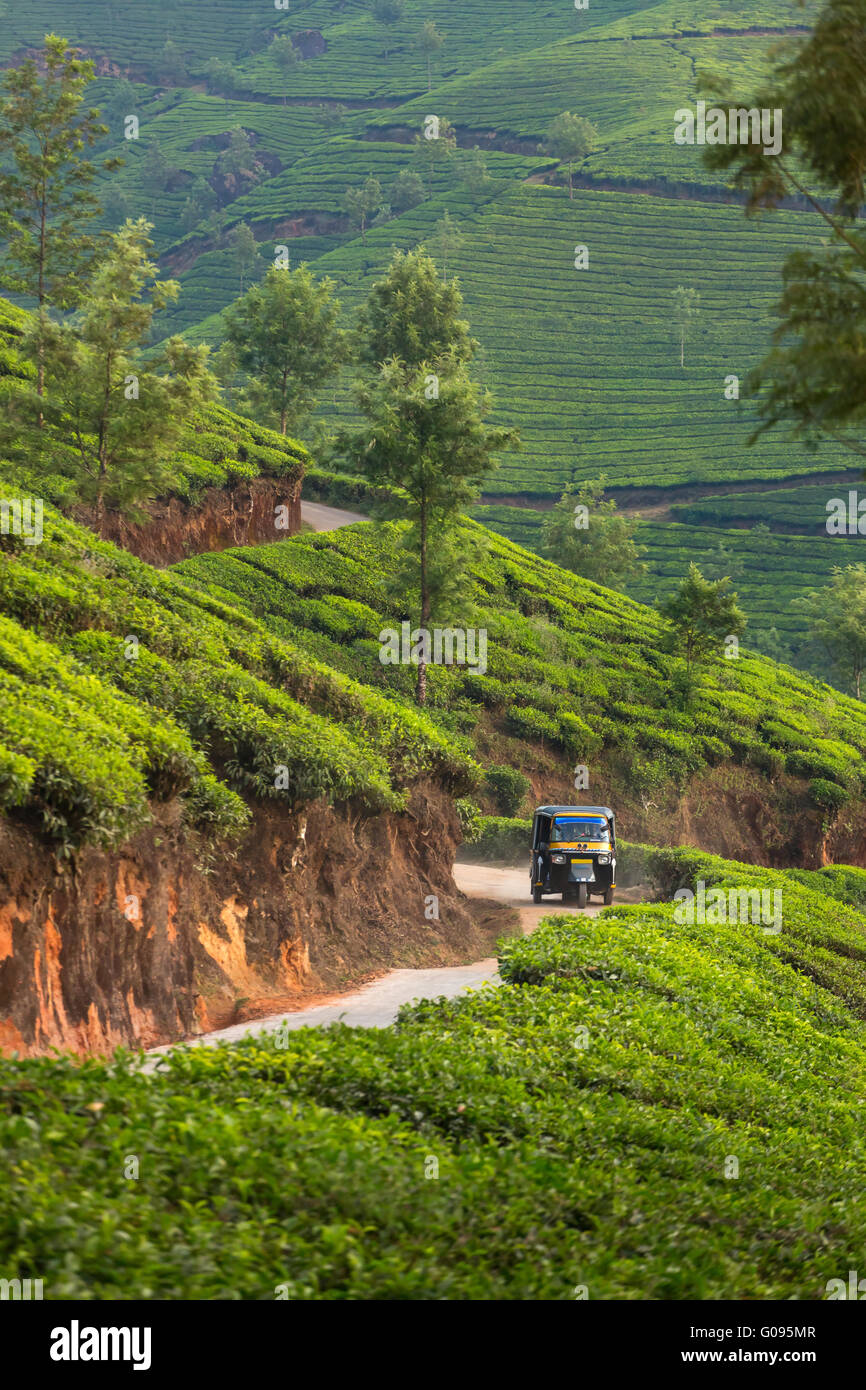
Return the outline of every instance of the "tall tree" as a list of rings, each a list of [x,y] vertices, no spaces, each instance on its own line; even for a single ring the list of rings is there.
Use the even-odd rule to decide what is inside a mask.
[[[386,43],[384,54],[386,59],[390,56],[388,48],[387,29],[403,17],[405,10],[405,0],[374,0],[372,12],[375,19],[386,27]]]
[[[166,156],[158,140],[154,138],[148,144],[141,166],[141,184],[150,195],[150,217],[155,215],[157,195],[166,190],[171,179],[177,171]]]
[[[823,439],[836,440],[860,456],[866,453],[863,434],[866,414],[866,238],[858,215],[866,199],[866,29],[862,0],[827,0],[808,35],[791,42],[777,57],[770,78],[757,93],[734,100],[731,83],[716,79],[711,88],[716,103],[780,113],[781,139],[777,153],[772,141],[707,147],[703,158],[711,167],[731,172],[733,185],[746,191],[748,216],[795,196],[811,209],[826,240],[823,245],[791,253],[784,264],[777,325],[769,353],[746,381],[744,395],[755,399],[760,422],[750,441],[777,425],[810,447]]]
[[[684,353],[685,341],[690,335],[700,310],[699,305],[700,297],[698,291],[693,288],[679,286],[671,293],[673,322],[679,339],[681,355],[681,367],[684,367]]]
[[[468,322],[463,318],[463,301],[457,284],[444,285],[437,275],[435,263],[422,246],[408,253],[396,252],[386,275],[374,284],[358,318],[358,350],[360,362],[367,367],[378,367],[391,358],[397,358],[410,367],[449,354],[467,364],[474,356],[479,344],[471,335]]]
[[[38,312],[37,331],[40,335],[50,307],[68,311],[79,302],[100,241],[88,231],[88,225],[101,210],[91,187],[97,168],[83,153],[109,132],[95,108],[83,109],[83,97],[94,74],[93,62],[80,60],[65,39],[49,34],[39,61],[29,58],[4,73],[0,103],[0,233],[6,243],[0,282],[6,289],[35,299]],[[37,388],[39,397],[43,396],[44,374],[42,353],[37,344]],[[99,165],[105,171],[115,170],[123,161],[111,157]]]
[[[209,84],[223,96],[227,106],[231,96],[237,85],[238,73],[232,64],[216,57],[211,57],[204,65],[203,70]]]
[[[395,508],[410,521],[404,547],[410,566],[406,592],[417,592],[421,628],[429,626],[435,594],[453,593],[466,557],[453,537],[460,511],[476,499],[482,482],[496,466],[495,453],[519,444],[515,431],[488,428],[485,421],[493,403],[489,394],[469,377],[469,365],[477,346],[462,315],[463,301],[456,283],[441,284],[434,263],[422,247],[408,254],[397,252],[385,277],[375,284],[359,317],[359,355],[364,371],[355,393],[367,425],[347,446],[355,464],[371,481],[390,484],[396,494]],[[424,651],[419,652],[416,699],[424,705],[428,689]]]
[[[432,613],[433,582],[437,553],[465,508],[477,500],[482,483],[496,467],[495,453],[516,444],[517,436],[510,430],[489,428],[484,421],[492,405],[489,394],[470,379],[466,365],[454,356],[434,358],[414,368],[392,358],[357,388],[357,401],[367,423],[354,456],[362,472],[373,483],[384,483],[396,490],[400,508],[409,521],[408,551],[415,557],[416,585],[420,603],[420,628],[429,629]],[[427,661],[423,648],[418,655],[416,698],[420,706],[427,702]],[[459,567],[459,556],[452,552],[448,565],[452,578]],[[436,390],[431,392],[430,383],[435,377]]]
[[[551,511],[545,513],[542,528],[544,554],[562,567],[611,589],[621,589],[646,569],[640,558],[646,551],[634,541],[638,520],[623,517],[612,500],[604,500],[606,478],[602,476],[597,479],[569,485]]]
[[[191,347],[178,337],[171,338],[157,356],[145,355],[154,314],[177,297],[178,282],[160,280],[157,265],[150,260],[150,224],[141,219],[127,223],[113,236],[90,281],[86,300],[71,321],[49,325],[45,341],[46,422],[67,440],[77,458],[78,483],[81,500],[94,503],[99,527],[107,504],[129,508],[164,485],[171,456],[197,407],[215,395],[216,384],[206,367],[207,347]]]
[[[333,282],[329,279],[316,281],[305,263],[293,272],[272,266],[262,281],[224,313],[228,340],[234,347],[239,368],[251,377],[251,387],[268,409],[278,416],[281,433],[296,429],[315,404],[315,389],[335,373],[346,355],[345,335],[338,325],[339,302],[333,299]]]
[[[861,564],[833,568],[831,584],[792,601],[791,606],[807,619],[811,641],[826,654],[835,675],[861,699],[863,675],[866,670],[866,566]]]
[[[381,184],[371,173],[362,185],[347,189],[343,198],[343,207],[353,225],[357,226],[361,233],[362,242],[366,242],[366,229],[369,217],[383,204],[383,194]]]
[[[466,188],[476,196],[486,191],[491,185],[493,181],[488,171],[486,155],[477,145],[470,150],[464,150],[460,152],[459,161],[459,174],[462,182]]]
[[[437,221],[431,241],[431,248],[435,256],[441,260],[443,271],[443,283],[447,284],[448,259],[454,260],[465,240],[446,209],[442,218]]]
[[[334,133],[345,119],[348,113],[348,108],[340,102],[327,101],[319,104],[314,109],[317,118],[328,133]]]
[[[409,170],[400,171],[393,181],[389,193],[389,203],[393,210],[397,214],[407,211],[424,201],[425,195],[423,184],[419,176]]]
[[[714,581],[706,580],[696,565],[691,564],[687,576],[673,595],[659,606],[661,614],[670,624],[669,639],[673,648],[685,657],[687,675],[691,677],[694,666],[717,652],[724,639],[729,636],[741,636],[746,626],[745,616],[738,606],[736,593],[731,590],[729,577]]]
[[[422,172],[422,176],[426,173],[428,194],[432,194],[432,180],[437,167],[453,160],[456,148],[456,133],[451,123],[446,118],[440,118],[436,134],[428,130],[426,124],[424,133],[416,136],[413,146],[413,158]]]
[[[259,256],[258,245],[251,229],[246,223],[242,222],[235,226],[229,235],[233,259],[238,270],[240,282],[240,293],[243,294],[246,274],[255,264]]]
[[[214,177],[219,180],[230,201],[259,184],[266,175],[266,167],[257,157],[250,135],[242,126],[235,126],[229,134],[229,145],[219,155],[214,168]]]
[[[421,52],[425,55],[427,64],[428,92],[432,90],[432,70],[431,65],[432,57],[440,52],[444,44],[444,38],[438,31],[434,22],[428,20],[424,24],[416,40],[417,45]]]
[[[568,167],[569,195],[573,201],[573,175],[575,163],[584,159],[595,145],[598,135],[597,129],[589,120],[567,111],[559,114],[551,123],[541,148],[561,161],[566,162]]]
[[[286,35],[276,36],[268,50],[269,55],[283,75],[283,105],[287,104],[288,77],[298,64],[299,54],[290,36]]]
[[[173,86],[181,85],[187,77],[186,65],[180,48],[169,38],[163,48],[157,63],[158,76],[160,81],[164,81]]]
[[[181,227],[186,232],[191,231],[215,209],[217,200],[214,192],[203,176],[199,175],[195,179],[190,189],[181,214]]]

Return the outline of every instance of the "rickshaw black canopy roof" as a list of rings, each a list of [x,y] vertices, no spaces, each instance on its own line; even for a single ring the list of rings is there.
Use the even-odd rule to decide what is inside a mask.
[[[568,813],[573,814],[590,814],[602,815],[612,820],[614,813],[610,808],[601,806],[551,805],[537,807],[534,815],[551,815]]]

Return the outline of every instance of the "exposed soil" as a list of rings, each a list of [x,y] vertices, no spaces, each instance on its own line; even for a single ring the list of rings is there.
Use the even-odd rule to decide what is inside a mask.
[[[369,815],[349,804],[335,809],[320,801],[297,812],[256,804],[251,830],[233,850],[220,849],[210,863],[178,822],[178,807],[162,806],[157,823],[116,853],[86,850],[64,864],[40,836],[8,820],[0,824],[0,1049],[38,1056],[56,1047],[83,1053],[106,1053],[118,1045],[156,1046],[345,989],[390,968],[461,964],[488,955],[504,924],[498,905],[467,903],[454,886],[450,868],[461,831],[449,797],[429,782],[414,788],[406,814]]]
[[[300,478],[272,478],[260,477],[225,488],[210,488],[195,505],[176,498],[158,500],[146,506],[150,520],[141,524],[130,523],[120,512],[106,512],[99,534],[151,564],[158,566],[175,563],[191,555],[239,546],[279,541],[301,530]],[[72,513],[76,521],[95,529],[95,514],[92,508],[78,508]],[[275,524],[277,507],[286,507],[287,528],[276,529]]]

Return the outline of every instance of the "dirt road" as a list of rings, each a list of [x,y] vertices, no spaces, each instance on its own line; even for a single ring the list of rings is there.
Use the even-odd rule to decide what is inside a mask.
[[[208,1033],[184,1043],[151,1049],[144,1069],[151,1070],[159,1055],[172,1050],[172,1046],[195,1046],[237,1041],[244,1037],[274,1033],[279,1028],[291,1030],[312,1026],[322,1026],[338,1021],[357,1027],[386,1027],[393,1023],[401,1006],[413,1000],[453,996],[499,984],[495,957],[462,966],[412,970],[394,970],[359,990],[327,1003],[273,1015]],[[486,865],[455,864],[454,877],[458,888],[469,896],[494,900],[518,909],[524,933],[530,933],[542,918],[561,911],[574,916],[593,916],[602,910],[602,904],[593,902],[582,912],[574,905],[564,906],[559,898],[550,898],[537,907],[529,899],[527,870]],[[618,893],[618,901],[637,902],[644,896],[639,888]]]
[[[595,916],[602,910],[603,904],[597,900],[592,900],[582,912],[573,901],[565,906],[558,896],[546,897],[540,905],[533,904],[530,898],[528,864],[526,868],[506,868],[490,865],[458,864],[454,865],[454,877],[459,889],[469,896],[495,899],[518,909],[524,934],[530,932],[543,918],[555,913],[584,916]],[[627,903],[641,902],[646,895],[643,889],[617,890],[615,901]]]
[[[328,531],[370,519],[362,514],[325,505],[301,500],[301,516],[302,522],[307,522],[315,532]]]

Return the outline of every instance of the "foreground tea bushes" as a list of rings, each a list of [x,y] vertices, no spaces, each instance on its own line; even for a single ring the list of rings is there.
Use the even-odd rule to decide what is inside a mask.
[[[690,853],[662,852],[654,871],[681,885],[703,877],[731,889],[760,876],[784,894],[784,930],[772,939],[754,925],[679,926],[673,903],[610,910],[596,918],[551,917],[530,938],[506,942],[500,958],[504,985],[455,1001],[430,1001],[405,1010],[395,1028],[304,1030],[169,1054],[149,1076],[127,1055],[106,1063],[59,1059],[0,1063],[0,1140],[7,1179],[0,1191],[0,1266],[8,1276],[43,1276],[47,1297],[396,1298],[572,1298],[581,1284],[592,1298],[820,1298],[866,1239],[863,1096],[866,1091],[866,970],[854,953],[866,944],[866,918],[840,899],[793,878]],[[832,960],[855,966],[853,974],[833,975]]]

